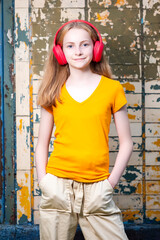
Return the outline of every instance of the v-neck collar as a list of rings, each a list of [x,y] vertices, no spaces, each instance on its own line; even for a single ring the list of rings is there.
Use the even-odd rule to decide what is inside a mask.
[[[64,84],[64,89],[67,96],[71,101],[76,103],[77,104],[81,105],[89,101],[96,93],[100,87],[102,83],[103,76],[101,76],[101,78],[97,86],[94,90],[86,99],[81,102],[79,102],[72,97],[69,93],[66,87],[66,81]]]

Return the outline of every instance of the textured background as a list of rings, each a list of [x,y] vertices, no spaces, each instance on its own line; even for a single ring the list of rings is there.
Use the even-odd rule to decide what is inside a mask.
[[[49,47],[53,41],[54,35],[63,22],[74,19],[83,19],[89,21],[97,27],[102,35],[105,46],[105,52],[114,73],[113,78],[119,80],[124,88],[128,102],[128,113],[134,145],[134,151],[128,166],[115,190],[114,199],[123,212],[124,223],[160,223],[160,97],[160,42],[158,32],[160,20],[160,5],[158,0],[100,0],[57,0],[19,0],[11,1],[1,1],[1,9],[4,19],[0,24],[3,31],[1,46],[5,48],[0,60],[1,66],[1,140],[2,144],[1,159],[2,180],[0,184],[0,223],[12,223],[23,224],[27,223],[38,224],[39,220],[38,208],[40,197],[40,191],[38,187],[34,158],[34,152],[37,140],[40,117],[40,109],[36,104],[38,87],[43,75],[43,69]],[[118,140],[113,121],[112,120],[110,134],[110,161],[112,170],[118,149]],[[52,136],[50,147],[50,153],[53,149],[54,137]]]

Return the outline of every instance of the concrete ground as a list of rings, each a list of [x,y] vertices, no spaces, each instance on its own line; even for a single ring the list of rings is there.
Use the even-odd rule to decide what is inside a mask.
[[[0,240],[39,240],[39,226],[37,225],[6,225],[0,224]],[[128,224],[124,226],[129,240],[160,240],[160,225],[147,224],[143,225],[136,225]],[[77,231],[74,240],[84,240],[82,233],[79,227],[78,226]]]

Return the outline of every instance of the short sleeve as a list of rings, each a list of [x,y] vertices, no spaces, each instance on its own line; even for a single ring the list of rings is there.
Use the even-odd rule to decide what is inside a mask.
[[[119,84],[121,83],[117,81],[117,86],[115,94],[115,96],[112,108],[112,113],[118,112],[117,111],[121,109],[127,102],[127,100],[125,95],[124,90],[121,84]]]
[[[50,107],[46,107],[42,106],[42,108],[43,108],[49,112],[49,113],[53,114],[53,110],[52,106]]]

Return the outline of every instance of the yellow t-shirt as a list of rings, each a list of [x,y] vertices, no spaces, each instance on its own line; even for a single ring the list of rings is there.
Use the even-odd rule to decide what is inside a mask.
[[[87,99],[80,103],[73,99],[68,92],[65,83],[61,90],[61,95],[62,103],[57,102],[57,106],[47,110],[54,114],[54,121],[56,128],[54,133],[55,137],[54,144],[54,149],[50,156],[47,166],[46,171],[59,177],[72,179],[79,182],[96,182],[108,178],[109,174],[109,152],[108,137],[110,126],[111,114],[114,113],[127,103],[123,88],[119,82],[102,76],[98,86],[94,91]]]

